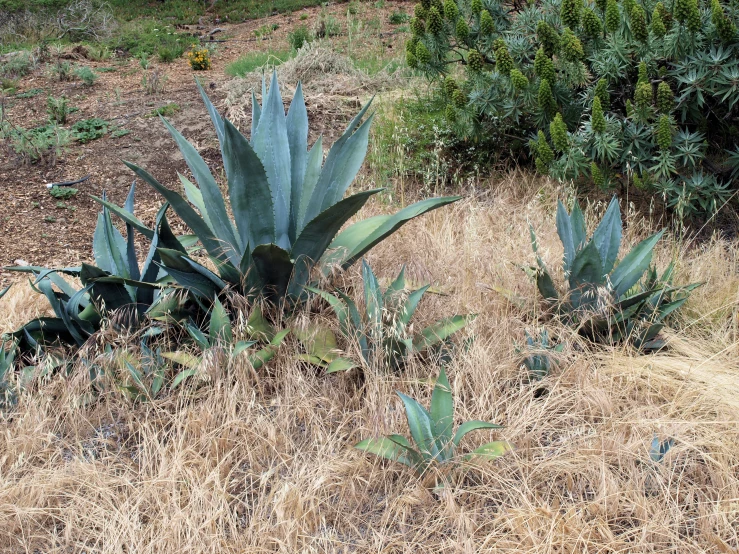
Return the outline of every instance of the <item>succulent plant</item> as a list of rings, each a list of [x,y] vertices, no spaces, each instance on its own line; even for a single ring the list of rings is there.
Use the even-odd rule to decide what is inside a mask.
[[[564,349],[564,344],[558,344],[554,345],[550,343],[548,331],[544,328],[536,338],[527,332],[525,334],[525,345],[521,348],[516,348],[516,352],[525,355],[520,363],[528,370],[530,378],[536,381],[541,380],[549,374],[556,363],[556,357],[552,354],[560,354]]]
[[[45,295],[55,315],[33,319],[12,333],[23,351],[41,349],[61,344],[80,346],[99,329],[105,318],[113,318],[113,322],[119,327],[135,327],[146,313],[175,307],[170,302],[160,303],[165,298],[162,294],[160,247],[183,253],[187,251],[171,230],[166,219],[167,203],[157,213],[154,229],[147,228],[133,215],[135,185],[131,185],[125,206],[127,237],[123,236],[113,224],[108,206],[121,210],[104,199],[94,198],[104,205],[98,219],[93,238],[93,254],[96,265],[83,264],[79,267],[54,269],[32,266],[7,267],[8,270],[34,274],[33,289]],[[135,245],[134,228],[152,240],[144,265],[139,269]],[[61,276],[66,275],[79,279],[84,288],[76,289]]]
[[[414,444],[401,435],[394,434],[383,438],[365,439],[355,445],[357,449],[406,465],[422,475],[434,466],[448,466],[461,460],[457,455],[457,450],[463,438],[471,431],[483,429],[499,429],[503,426],[477,420],[473,420],[462,423],[453,434],[454,413],[451,387],[445,373],[442,369],[434,387],[429,411],[413,398],[397,392],[405,407],[408,425]],[[494,459],[513,449],[511,445],[504,441],[494,441],[481,446],[462,458],[468,460],[476,456],[488,459]]]
[[[342,335],[358,342],[364,363],[368,365],[378,364],[396,370],[402,367],[411,356],[438,346],[474,319],[474,316],[457,315],[441,320],[413,335],[410,331],[412,325],[411,321],[423,297],[429,289],[430,285],[408,292],[404,268],[387,289],[382,291],[377,278],[367,263],[363,261],[362,266],[364,305],[365,312],[361,313],[354,301],[344,293],[338,292],[338,296],[322,290],[309,287],[310,291],[327,301],[337,315]],[[339,370],[348,369],[353,366],[341,365]],[[338,371],[328,366],[328,372]]]
[[[698,284],[676,287],[672,286],[674,266],[670,265],[660,278],[651,263],[654,248],[665,231],[659,232],[642,241],[618,262],[618,258],[622,237],[622,224],[618,202],[614,197],[592,236],[587,238],[583,213],[577,201],[570,214],[560,201],[557,210],[557,230],[564,247],[563,269],[567,280],[567,293],[563,296],[559,295],[550,274],[538,252],[536,235],[531,227],[531,241],[538,265],[531,269],[540,293],[549,306],[560,314],[562,318],[584,335],[596,341],[614,344],[628,339],[636,347],[644,350],[659,349],[665,344],[656,337],[664,325],[664,319],[685,303],[689,294]]]
[[[157,250],[168,273],[179,285],[207,303],[228,286],[249,295],[256,292],[275,304],[293,306],[307,295],[304,287],[311,282],[313,269],[334,266],[349,267],[366,252],[412,218],[459,199],[455,197],[422,200],[394,214],[356,222],[339,234],[341,227],[381,188],[365,191],[344,198],[345,193],[362,165],[366,153],[371,116],[362,122],[370,104],[362,109],[330,150],[324,162],[321,138],[308,151],[308,119],[302,89],[299,84],[286,116],[275,72],[268,92],[263,89],[264,104],[260,107],[254,96],[251,141],[244,137],[231,122],[219,116],[204,91],[200,90],[220,142],[233,219],[229,215],[219,186],[200,154],[168,121],[161,119],[177,143],[198,185],[181,176],[187,198],[161,184],[145,170],[131,163],[125,164],[166,199],[198,238],[217,270],[217,274],[181,252],[167,247]]]

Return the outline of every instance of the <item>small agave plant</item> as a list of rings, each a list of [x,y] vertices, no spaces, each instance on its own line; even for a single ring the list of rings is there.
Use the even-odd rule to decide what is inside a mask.
[[[362,267],[364,302],[364,313],[361,312],[354,301],[344,293],[337,292],[338,296],[309,286],[308,290],[325,299],[336,313],[342,334],[347,338],[356,340],[361,349],[361,355],[365,364],[370,365],[374,363],[385,364],[392,369],[397,369],[403,366],[411,355],[422,352],[439,345],[475,318],[471,315],[457,315],[446,318],[422,330],[414,336],[409,331],[412,319],[424,295],[429,289],[430,285],[408,292],[404,268],[386,290],[382,291],[377,278],[368,264],[363,259]],[[346,364],[338,366],[342,369],[350,369],[353,365]]]
[[[33,274],[35,279],[32,285],[34,290],[46,296],[54,312],[54,317],[41,316],[28,322],[12,334],[23,350],[34,350],[55,344],[82,345],[99,328],[106,317],[114,316],[119,325],[126,327],[135,326],[144,313],[153,309],[165,311],[171,308],[158,302],[163,298],[157,281],[160,275],[159,247],[166,247],[184,253],[185,249],[171,230],[166,218],[167,203],[157,213],[154,229],[144,228],[152,242],[142,268],[138,265],[133,226],[127,224],[127,238],[113,225],[108,208],[104,208],[99,215],[93,238],[93,254],[95,265],[83,264],[79,267],[52,269],[34,266],[7,267],[9,270]],[[133,217],[135,185],[132,185],[125,204],[127,210]],[[78,290],[64,279],[62,275],[78,278],[83,286]]]
[[[664,341],[658,340],[657,335],[664,326],[664,319],[684,304],[690,294],[699,284],[676,287],[672,285],[674,264],[670,265],[660,277],[651,263],[654,248],[663,234],[663,230],[642,241],[619,262],[618,258],[622,237],[622,222],[618,201],[614,196],[603,218],[591,237],[587,238],[583,213],[577,201],[571,213],[559,201],[556,218],[558,234],[564,247],[563,269],[567,280],[567,293],[560,298],[552,278],[539,253],[533,226],[530,230],[532,244],[538,266],[531,268],[540,293],[546,301],[583,334],[594,340],[613,344],[628,340],[642,350],[654,350],[664,346]]]
[[[560,354],[564,349],[564,344],[552,344],[550,341],[548,331],[544,328],[537,337],[533,336],[526,332],[525,337],[525,346],[522,348],[516,348],[516,353],[526,353],[521,363],[528,371],[531,378],[538,381],[546,377],[557,363],[556,358],[551,354]]]
[[[200,91],[215,128],[220,145],[227,182],[232,219],[218,183],[197,150],[163,117],[163,122],[175,140],[197,184],[180,175],[187,199],[161,184],[145,170],[129,162],[124,163],[164,197],[201,242],[215,268],[215,272],[180,251],[164,246],[158,249],[162,262],[172,279],[195,295],[208,301],[225,288],[230,287],[244,294],[259,293],[277,305],[286,300],[292,305],[307,295],[304,286],[312,282],[314,269],[319,266],[325,273],[332,266],[348,267],[410,219],[460,199],[456,197],[427,199],[407,207],[392,215],[382,215],[359,221],[340,232],[342,228],[364,205],[368,199],[384,189],[367,190],[344,197],[364,161],[372,115],[362,122],[370,104],[360,111],[324,158],[321,137],[308,149],[308,118],[302,90],[299,84],[286,116],[275,72],[268,93],[263,83],[261,107],[253,94],[251,136],[248,140],[231,122],[220,116],[200,86]],[[128,222],[134,223],[128,212],[108,203],[104,204]]]
[[[248,359],[253,369],[258,369],[275,356],[278,348],[289,333],[289,329],[278,331],[264,319],[262,312],[258,308],[254,308],[246,326],[246,330],[249,340],[237,340],[236,331],[227,310],[216,296],[211,311],[207,334],[190,321],[185,324],[185,328],[193,341],[203,353],[217,348],[233,358],[246,351],[260,342],[267,342],[266,346],[250,354]],[[202,366],[203,357],[192,355],[184,351],[164,352],[162,356],[188,368],[185,376],[194,375]]]
[[[414,444],[402,435],[393,434],[383,438],[366,439],[356,444],[355,448],[405,465],[412,468],[420,475],[424,474],[434,465],[448,466],[458,461],[457,450],[462,439],[471,431],[482,429],[501,429],[500,425],[477,420],[468,421],[459,426],[453,434],[453,421],[454,411],[450,385],[444,370],[442,369],[434,387],[429,411],[414,399],[398,392],[398,395],[404,403],[408,424]],[[507,441],[494,441],[481,446],[463,457],[467,461],[476,456],[493,459],[513,449]]]

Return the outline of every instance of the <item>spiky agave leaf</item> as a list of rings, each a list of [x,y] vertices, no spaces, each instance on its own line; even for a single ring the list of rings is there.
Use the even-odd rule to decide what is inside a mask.
[[[371,103],[363,107],[329,151],[322,165],[321,139],[308,151],[308,118],[302,88],[299,84],[286,116],[276,76],[274,72],[269,90],[263,85],[263,104],[253,103],[252,137],[249,141],[227,120],[220,116],[200,86],[200,90],[220,142],[234,220],[228,218],[224,200],[215,180],[197,151],[168,122],[163,121],[178,145],[196,181],[196,185],[183,178],[187,198],[163,186],[146,171],[128,162],[129,167],[163,196],[198,237],[217,267],[219,280],[244,292],[255,289],[278,304],[287,297],[293,302],[304,296],[314,267],[320,263],[327,266],[335,262],[347,267],[410,219],[458,199],[454,197],[422,201],[366,226],[351,226],[347,235],[338,232],[378,189],[362,192],[343,198],[364,161],[372,116],[364,118]],[[183,254],[176,255],[169,252],[161,255],[163,264],[174,280],[200,297],[214,287],[203,280],[203,276],[221,286]],[[134,226],[141,224],[119,210],[115,211]]]

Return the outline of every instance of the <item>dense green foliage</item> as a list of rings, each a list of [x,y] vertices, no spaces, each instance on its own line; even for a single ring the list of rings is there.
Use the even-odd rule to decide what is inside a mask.
[[[644,240],[618,262],[622,236],[622,223],[618,201],[614,198],[592,236],[588,239],[582,210],[576,201],[570,214],[560,201],[557,210],[557,230],[564,249],[563,270],[567,280],[567,291],[561,297],[547,268],[539,254],[537,240],[532,226],[531,231],[532,246],[537,258],[537,266],[531,269],[542,297],[561,318],[584,335],[596,341],[614,344],[627,340],[638,348],[652,350],[662,348],[663,342],[655,338],[663,327],[665,317],[682,306],[697,284],[680,287],[672,286],[673,264],[669,266],[660,277],[651,264],[653,249],[665,231],[659,232]]]
[[[711,214],[728,200],[736,159],[729,155],[739,136],[739,47],[736,30],[737,8],[715,0],[702,6],[695,0],[678,0],[668,5],[650,0],[642,4],[610,1],[591,4],[583,0],[546,0],[510,10],[494,0],[449,0],[441,23],[421,2],[410,25],[414,36],[407,42],[407,61],[436,82],[438,95],[446,100],[449,123],[458,135],[477,139],[495,137],[507,144],[529,140],[531,158],[538,170],[561,180],[593,181],[602,188],[631,185],[653,192],[680,215]],[[556,117],[557,127],[549,126]]]

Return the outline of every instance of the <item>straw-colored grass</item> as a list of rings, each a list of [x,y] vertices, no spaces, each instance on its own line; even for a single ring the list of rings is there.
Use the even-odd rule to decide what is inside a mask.
[[[563,329],[551,329],[568,344],[559,367],[541,383],[528,385],[512,346],[522,338],[537,304],[534,288],[518,265],[532,263],[527,224],[534,224],[551,268],[562,255],[554,224],[554,187],[545,182],[514,173],[487,197],[464,201],[415,221],[375,249],[369,258],[379,276],[390,279],[405,262],[414,281],[431,281],[449,295],[428,297],[419,314],[419,325],[455,313],[479,313],[473,326],[474,342],[449,368],[458,420],[481,419],[507,425],[499,432],[480,431],[465,442],[465,448],[499,437],[514,443],[516,450],[493,462],[480,462],[453,476],[445,490],[429,488],[405,467],[382,461],[350,448],[359,439],[390,432],[409,434],[397,389],[428,403],[431,387],[422,380],[438,371],[417,361],[405,373],[327,376],[295,361],[296,345],[289,343],[256,381],[242,364],[210,375],[204,384],[147,404],[133,405],[113,391],[86,405],[86,375],[81,370],[70,378],[57,376],[22,397],[15,413],[3,420],[0,435],[0,549],[4,552],[300,553],[653,552],[735,552],[739,545],[739,390],[736,321],[738,243],[717,240],[696,247],[665,239],[656,257],[662,265],[679,252],[678,282],[705,281],[667,333],[669,350],[645,357],[627,348],[592,348]],[[22,322],[38,306],[26,303],[26,289],[19,287],[0,303],[3,329]],[[654,436],[676,440],[662,463],[650,463],[648,448]],[[628,216],[626,242],[632,245],[650,230],[637,216]],[[490,289],[499,285],[526,299],[531,309],[521,310]],[[587,211],[591,223],[605,206],[593,206]],[[345,278],[359,283],[356,268]]]

